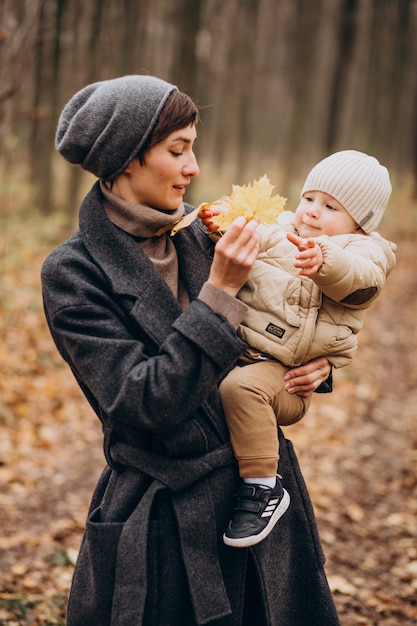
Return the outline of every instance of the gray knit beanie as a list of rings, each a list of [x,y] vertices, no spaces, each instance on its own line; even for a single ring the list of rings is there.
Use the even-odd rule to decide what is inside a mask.
[[[143,75],[130,75],[88,85],[73,96],[64,108],[59,119],[55,143],[57,151],[71,163],[78,164],[100,178],[113,179],[125,169],[143,146],[154,127],[168,96],[176,87],[156,77]]]
[[[322,160],[311,170],[306,179],[301,192],[301,197],[307,191],[320,191],[329,194],[339,202],[367,235],[377,228],[380,222],[391,194],[391,187],[388,170],[379,163],[377,159],[364,153],[353,150],[345,150],[333,154]]]

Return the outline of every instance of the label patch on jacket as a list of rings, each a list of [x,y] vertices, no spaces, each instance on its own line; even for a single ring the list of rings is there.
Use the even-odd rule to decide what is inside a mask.
[[[282,338],[285,334],[286,330],[272,323],[269,323],[265,329],[265,331],[273,335],[278,338]]]

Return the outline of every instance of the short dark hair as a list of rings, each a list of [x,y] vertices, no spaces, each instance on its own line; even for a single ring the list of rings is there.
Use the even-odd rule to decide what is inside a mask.
[[[198,108],[188,95],[178,90],[173,90],[169,95],[160,114],[155,126],[146,142],[137,155],[137,157],[142,165],[145,163],[146,157],[152,147],[161,142],[174,131],[187,127],[193,124],[197,124],[199,120]]]

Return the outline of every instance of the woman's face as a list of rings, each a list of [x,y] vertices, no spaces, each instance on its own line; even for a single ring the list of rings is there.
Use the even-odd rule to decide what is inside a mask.
[[[119,194],[124,199],[135,204],[140,204],[151,208],[174,211],[179,207],[191,179],[199,174],[199,169],[193,147],[197,137],[195,125],[193,124],[185,128],[172,132],[166,139],[152,147],[146,156],[145,164],[141,164],[138,159],[134,159],[122,175],[124,181],[114,181],[121,183]]]

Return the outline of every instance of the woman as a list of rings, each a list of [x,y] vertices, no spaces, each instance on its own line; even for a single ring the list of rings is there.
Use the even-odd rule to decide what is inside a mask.
[[[238,476],[217,391],[218,384],[244,348],[235,331],[246,309],[235,297],[247,277],[258,251],[257,223],[237,219],[215,248],[197,221],[171,238],[169,231],[184,213],[183,194],[199,170],[193,150],[198,112],[191,100],[172,85],[152,76],[129,76],[89,85],[73,96],[60,115],[56,140],[57,150],[70,162],[80,164],[99,178],[80,206],[80,229],[48,257],[41,272],[46,315],[55,343],[103,425],[106,465],[94,493],[74,577],[68,609],[67,626],[188,626],[200,624],[266,626],[337,625],[338,621],[323,569],[323,558],[310,502],[290,444],[281,437],[283,482],[292,490],[292,508],[279,530],[258,548],[236,551],[224,545],[221,538],[230,513],[231,498]],[[322,359],[292,371],[288,385],[292,392],[310,395],[329,374],[328,363]]]

